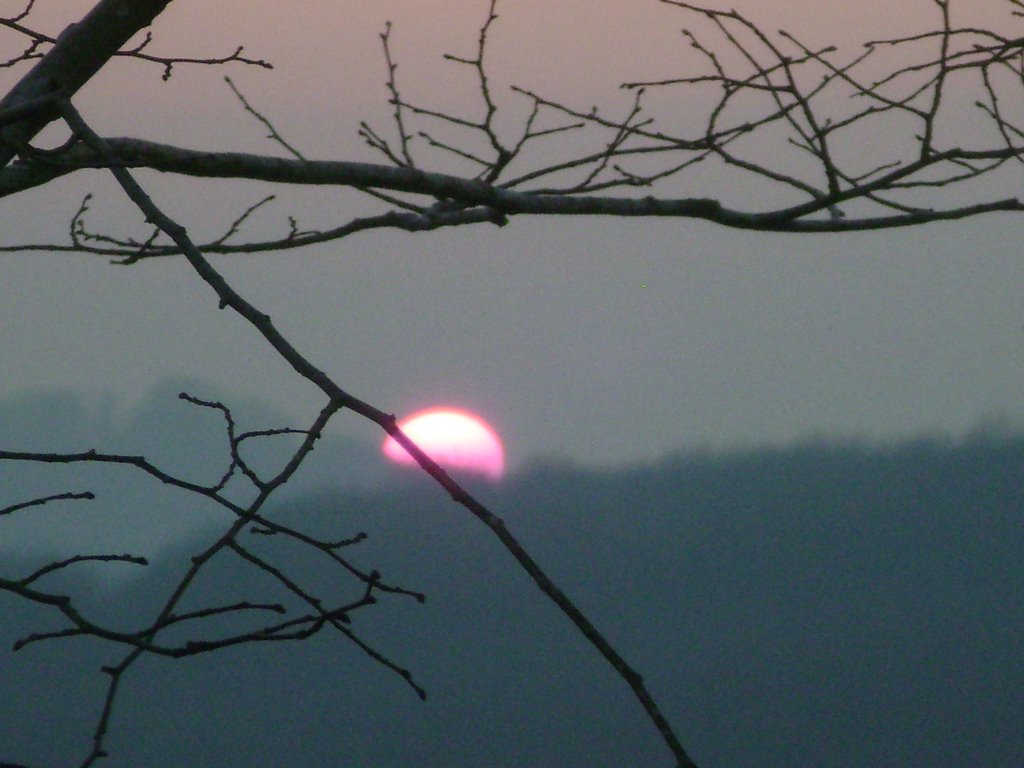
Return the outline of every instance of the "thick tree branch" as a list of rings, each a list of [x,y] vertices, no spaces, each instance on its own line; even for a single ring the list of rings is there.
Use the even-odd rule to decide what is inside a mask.
[[[52,49],[0,101],[0,115],[8,109],[20,107],[28,102],[54,95],[70,98],[101,69],[133,35],[150,24],[172,0],[102,0],[80,22],[70,25],[57,39]],[[4,166],[50,122],[58,117],[58,112],[50,105],[19,121],[0,130],[0,167]]]
[[[101,166],[147,168],[196,177],[257,180],[285,184],[381,189],[418,194],[486,208],[495,216],[536,215],[696,218],[734,228],[784,232],[843,232],[916,225],[933,221],[952,220],[985,213],[1024,211],[1024,203],[1014,197],[942,209],[923,209],[874,217],[813,219],[808,217],[827,211],[829,207],[893,187],[929,168],[957,160],[992,161],[1018,155],[1019,149],[1005,148],[987,151],[951,150],[930,156],[882,174],[868,183],[818,198],[804,204],[767,212],[747,212],[726,208],[717,200],[706,198],[632,198],[550,193],[541,194],[512,190],[477,180],[409,168],[355,162],[304,160],[226,152],[204,152],[134,139],[107,139],[110,155],[105,160],[87,146],[75,145],[43,172],[56,174]]]

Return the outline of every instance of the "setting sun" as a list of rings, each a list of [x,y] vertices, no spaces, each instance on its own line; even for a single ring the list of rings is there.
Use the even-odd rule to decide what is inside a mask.
[[[447,470],[461,470],[484,475],[494,480],[500,479],[504,473],[505,461],[503,445],[495,430],[477,415],[459,409],[438,407],[420,411],[400,421],[399,425],[405,434],[435,461]],[[389,435],[382,445],[383,453],[391,460],[401,464],[414,465],[416,461]]]

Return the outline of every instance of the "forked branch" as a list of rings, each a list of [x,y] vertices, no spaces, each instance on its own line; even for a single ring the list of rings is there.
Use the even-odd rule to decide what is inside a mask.
[[[278,330],[269,316],[261,312],[232,288],[192,242],[184,228],[168,217],[153,201],[118,160],[111,147],[89,127],[69,100],[60,105],[61,114],[73,132],[101,157],[127,195],[145,217],[174,241],[197,274],[213,289],[222,308],[230,308],[243,317],[300,376],[319,388],[328,401],[304,445],[310,447],[332,414],[344,408],[353,411],[375,423],[398,442],[451,497],[487,526],[529,575],[541,591],[564,613],[625,681],[654,725],[681,768],[695,766],[637,672],[633,670],[589,620],[551,580],[506,527],[503,521],[467,491],[414,443],[399,427],[394,414],[388,414],[348,393],[296,349]],[[263,501],[298,468],[305,453],[298,452],[274,481],[262,486],[254,509],[243,513],[229,531],[209,551],[211,556],[223,547],[227,547],[272,574],[293,593],[304,595],[292,581],[242,548],[235,539],[238,531],[252,520]],[[340,616],[320,614],[323,620],[362,646],[339,621]],[[423,695],[403,670],[382,659],[377,659],[398,672]],[[194,568],[202,567],[205,555],[193,561]],[[364,650],[372,655],[372,649],[365,645]]]

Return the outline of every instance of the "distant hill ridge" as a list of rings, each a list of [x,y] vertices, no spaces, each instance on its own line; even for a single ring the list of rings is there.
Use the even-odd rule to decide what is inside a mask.
[[[979,433],[960,440],[921,439],[884,446],[837,441],[718,453],[685,452],[652,464],[605,471],[537,461],[499,484],[475,483],[481,496],[646,679],[699,765],[714,768],[745,766],[1020,766],[1024,760],[1024,478],[1024,435]],[[364,530],[370,538],[344,553],[362,568],[378,568],[387,580],[428,594],[426,605],[394,597],[353,616],[353,630],[411,672],[430,694],[426,703],[342,636],[325,634],[303,644],[267,644],[181,661],[149,660],[127,681],[111,726],[109,766],[210,765],[478,766],[667,765],[667,757],[634,700],[480,525],[421,476],[392,468],[381,475],[382,486],[338,489],[321,469],[271,511],[277,518],[338,539]],[[67,765],[84,755],[102,701],[104,677],[97,669],[123,653],[90,641],[43,642],[0,659],[0,760]],[[63,587],[129,626],[143,622],[210,532],[211,519],[156,546],[157,558],[141,578],[101,588],[69,571]],[[243,599],[289,599],[264,577],[228,558],[198,583],[193,606]],[[306,553],[246,536],[285,571],[312,579],[326,590],[352,589],[339,572]],[[32,630],[62,626],[56,617],[0,593],[0,648]],[[147,544],[148,488],[119,511]],[[5,577],[41,564],[37,554],[0,549]],[[64,533],[88,512],[49,515],[45,525]],[[156,510],[163,517],[180,511],[181,497]]]

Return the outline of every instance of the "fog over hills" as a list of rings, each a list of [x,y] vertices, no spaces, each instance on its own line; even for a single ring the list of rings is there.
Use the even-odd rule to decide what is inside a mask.
[[[540,461],[479,492],[539,562],[641,673],[701,768],[773,766],[1020,766],[1024,760],[1024,481],[1024,436],[979,434],[956,441],[922,440],[884,447],[838,442],[736,452],[679,454],[652,465],[600,471]],[[250,646],[179,661],[148,659],[125,678],[108,744],[108,766],[589,766],[668,766],[672,761],[626,688],[477,522],[416,474],[385,473],[372,483],[344,488],[315,466],[273,516],[340,539],[364,530],[369,538],[345,552],[360,567],[379,569],[387,581],[427,593],[426,604],[394,596],[352,615],[354,632],[411,673],[429,694],[422,703],[404,682],[335,632],[298,644]],[[99,665],[117,662],[122,652],[87,639],[37,643],[11,655],[11,643],[28,632],[61,627],[58,616],[0,594],[0,760],[39,765],[75,765],[87,751],[106,685]],[[180,498],[155,500],[125,475],[101,480],[129,503],[105,528],[157,555],[154,563],[133,579],[93,581],[71,570],[45,583],[86,597],[86,605],[129,626],[146,621],[189,559],[212,535],[208,510],[183,524]],[[105,514],[82,508],[0,520],[0,565],[6,578],[31,571],[65,534],[79,545]],[[83,430],[60,438],[143,446],[156,417],[133,433],[130,419],[102,424],[71,397],[61,411],[44,398],[3,405],[5,439],[39,425],[42,413]],[[266,577],[229,558],[198,583],[195,603],[287,598]],[[287,546],[270,541],[255,545],[288,573],[306,573],[338,592],[357,588]],[[42,475],[1,465],[0,507],[46,485]],[[316,450],[317,461],[370,461],[364,449],[340,441]],[[213,460],[178,456],[190,472]],[[93,480],[62,475],[77,491]]]

